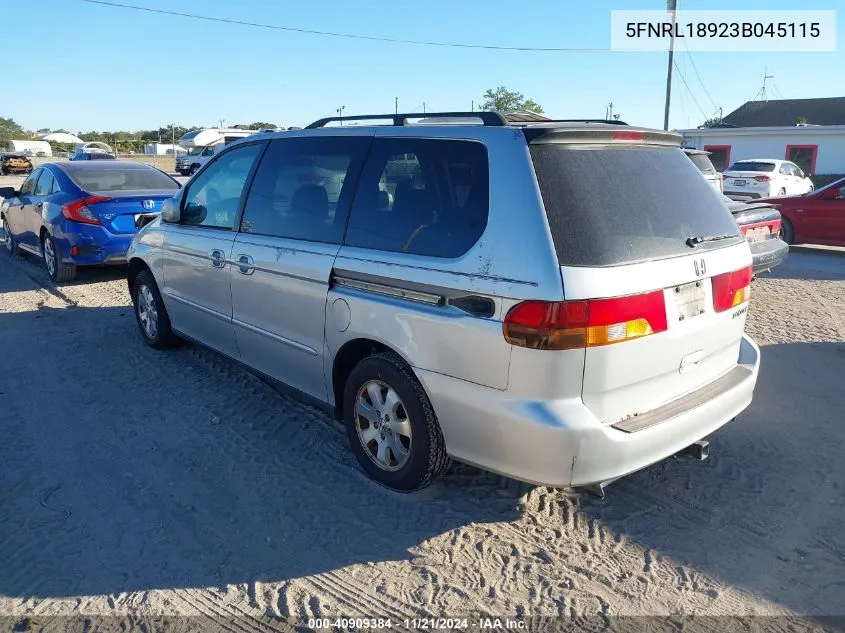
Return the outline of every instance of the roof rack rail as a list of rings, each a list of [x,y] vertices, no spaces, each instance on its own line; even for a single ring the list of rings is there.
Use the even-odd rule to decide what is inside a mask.
[[[336,121],[385,120],[392,120],[392,126],[404,126],[408,125],[407,119],[412,118],[471,118],[480,119],[484,126],[506,126],[509,122],[502,113],[491,111],[478,111],[474,112],[447,112],[425,113],[386,114],[364,115],[357,115],[338,117],[328,117],[320,119],[308,125],[306,129],[324,128],[328,123]]]

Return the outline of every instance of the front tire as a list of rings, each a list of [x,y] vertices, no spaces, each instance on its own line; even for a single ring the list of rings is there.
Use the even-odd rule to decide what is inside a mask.
[[[3,250],[11,257],[20,253],[18,246],[17,240],[12,233],[9,225],[5,217],[0,218],[0,225],[3,231]]]
[[[178,346],[180,341],[172,330],[170,320],[163,301],[152,273],[148,270],[143,270],[136,276],[132,286],[132,298],[137,323],[142,336],[146,344],[155,349],[163,350]]]
[[[406,363],[394,353],[387,352],[374,355],[364,359],[352,370],[344,389],[344,415],[347,435],[351,448],[363,470],[379,484],[400,492],[409,492],[429,486],[444,474],[450,463],[442,433],[436,415],[424,390]]]
[[[72,264],[67,264],[62,261],[61,254],[54,239],[49,234],[45,233],[42,237],[42,256],[50,279],[54,282],[69,282],[76,278],[76,266]]]

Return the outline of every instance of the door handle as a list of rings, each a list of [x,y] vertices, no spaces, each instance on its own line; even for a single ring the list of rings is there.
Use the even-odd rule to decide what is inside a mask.
[[[469,295],[449,299],[447,303],[473,316],[488,318],[495,314],[495,303],[490,298],[473,295]]]
[[[39,209],[43,208],[44,203],[42,201],[35,204],[35,207]]]
[[[212,266],[216,268],[221,268],[225,267],[226,262],[225,257],[223,252],[217,249],[210,251],[210,255],[212,262]]]
[[[241,254],[236,257],[238,271],[243,274],[248,275],[252,274],[255,269],[254,261],[252,257],[244,254]]]

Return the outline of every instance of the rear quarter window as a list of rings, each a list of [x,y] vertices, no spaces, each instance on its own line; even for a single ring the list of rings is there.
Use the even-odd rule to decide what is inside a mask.
[[[624,147],[549,144],[532,145],[530,151],[559,262],[563,265],[605,267],[684,255],[694,252],[686,241],[692,236],[732,235],[731,239],[698,245],[696,249],[702,251],[740,242],[742,237],[729,211],[696,167],[679,148],[638,146]]]
[[[717,172],[709,157],[705,154],[689,154],[688,156],[693,163],[701,172],[709,175]]]
[[[375,140],[360,179],[349,220],[345,244],[368,249],[446,258],[460,257],[476,244],[486,228],[489,208],[489,172],[486,146],[477,141],[401,138],[383,138]]]

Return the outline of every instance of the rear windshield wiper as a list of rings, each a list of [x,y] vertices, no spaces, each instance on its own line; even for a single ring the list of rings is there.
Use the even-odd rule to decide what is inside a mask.
[[[694,236],[690,237],[686,240],[686,244],[690,247],[693,248],[701,243],[718,241],[738,237],[734,234],[718,234],[720,235],[702,236]]]

